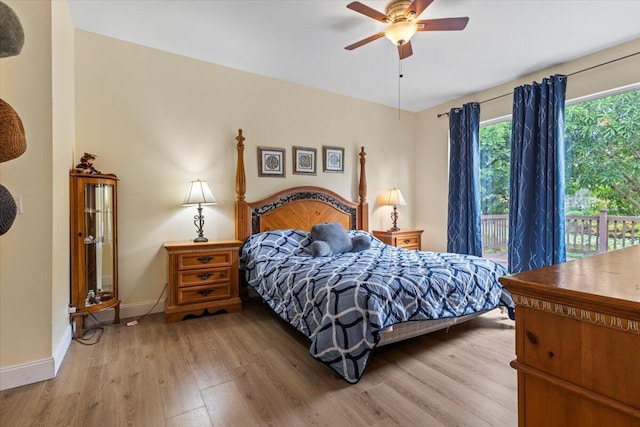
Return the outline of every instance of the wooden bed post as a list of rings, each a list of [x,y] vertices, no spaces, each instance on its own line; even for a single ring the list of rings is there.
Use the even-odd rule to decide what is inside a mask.
[[[248,208],[246,200],[246,181],[244,163],[244,143],[245,139],[242,134],[242,129],[238,129],[238,136],[235,138],[237,142],[237,158],[236,181],[235,219],[235,236],[236,240],[244,241],[250,234],[250,220],[248,217]]]
[[[360,229],[369,232],[368,221],[369,217],[368,208],[368,204],[366,200],[367,193],[366,174],[365,168],[366,160],[366,153],[364,150],[364,146],[362,146],[359,154],[360,158],[360,166],[359,189],[359,193],[358,222],[360,225]]]

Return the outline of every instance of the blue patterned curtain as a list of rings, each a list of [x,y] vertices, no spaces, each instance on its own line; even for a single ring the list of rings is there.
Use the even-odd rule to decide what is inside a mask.
[[[509,240],[508,257],[509,269],[511,273],[529,270],[566,261],[565,240],[564,184],[564,158],[565,154],[564,133],[564,116],[566,81],[566,76],[556,75],[543,80],[541,84],[535,83],[515,88],[512,120],[511,169],[509,207]]]
[[[449,114],[450,148],[449,176],[448,221],[448,234],[447,251],[457,253],[482,256],[481,229],[480,190],[480,172],[479,135],[480,107],[478,103],[464,104],[461,109],[452,109]]]

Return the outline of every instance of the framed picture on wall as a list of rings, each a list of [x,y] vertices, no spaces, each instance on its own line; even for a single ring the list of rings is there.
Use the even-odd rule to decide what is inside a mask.
[[[303,175],[316,175],[316,149],[303,147],[293,146],[293,173]]]
[[[257,147],[258,153],[258,175],[261,177],[285,177],[285,149],[266,147]]]
[[[323,146],[323,172],[331,172],[344,173],[344,148],[338,147],[327,146]]]

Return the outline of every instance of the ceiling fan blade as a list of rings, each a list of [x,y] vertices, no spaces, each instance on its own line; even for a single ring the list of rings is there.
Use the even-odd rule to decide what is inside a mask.
[[[411,18],[416,19],[434,0],[414,0],[407,8],[404,14],[406,18]]]
[[[456,18],[452,18],[434,19],[417,21],[418,28],[417,31],[454,31],[463,30],[466,26],[469,20],[469,17],[458,17]]]
[[[388,23],[388,19],[386,15],[361,3],[357,1],[348,4],[347,7],[348,8],[383,23]]]
[[[346,50],[352,50],[385,36],[384,32],[380,32],[350,45],[345,47]]]
[[[410,41],[408,42],[398,46],[398,49],[400,60],[402,60],[412,55],[413,54],[411,42]]]

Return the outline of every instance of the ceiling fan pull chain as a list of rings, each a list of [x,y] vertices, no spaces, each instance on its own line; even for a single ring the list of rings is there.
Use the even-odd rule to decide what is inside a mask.
[[[400,59],[397,61],[399,62],[398,83],[398,118],[400,121],[401,113],[401,78],[403,77],[402,68],[402,60]]]

